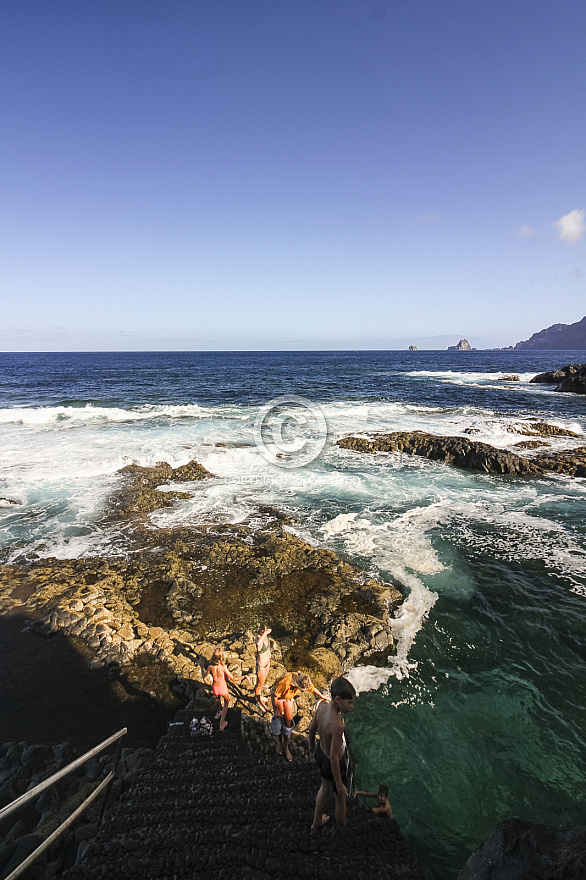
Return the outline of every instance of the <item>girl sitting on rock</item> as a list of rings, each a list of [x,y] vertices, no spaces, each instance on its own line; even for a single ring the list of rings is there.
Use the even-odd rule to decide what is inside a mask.
[[[222,647],[217,647],[214,651],[210,662],[204,670],[205,658],[199,657],[203,680],[211,673],[213,681],[213,693],[216,698],[216,713],[215,718],[220,720],[219,730],[223,731],[227,726],[226,717],[229,705],[230,696],[227,686],[226,678],[233,682],[239,682],[245,679],[251,684],[250,676],[235,676],[230,672],[225,664],[225,657]]]

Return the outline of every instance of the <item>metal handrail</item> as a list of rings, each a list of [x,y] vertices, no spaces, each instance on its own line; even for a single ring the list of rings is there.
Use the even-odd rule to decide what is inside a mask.
[[[51,846],[66,829],[70,827],[100,794],[106,788],[106,794],[98,822],[98,829],[101,824],[106,804],[107,789],[114,778],[121,750],[122,739],[127,732],[127,728],[123,728],[101,743],[53,775],[0,810],[0,822],[37,797],[44,791],[112,744],[118,740],[118,745],[115,756],[112,770],[98,786],[68,818],[16,868],[4,880],[16,880],[45,850]]]

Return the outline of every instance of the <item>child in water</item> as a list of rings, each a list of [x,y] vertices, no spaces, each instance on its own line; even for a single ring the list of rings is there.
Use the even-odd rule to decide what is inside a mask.
[[[378,802],[378,806],[373,808],[373,813],[378,816],[385,817],[392,819],[393,815],[391,806],[388,800],[389,789],[385,784],[380,784],[377,792],[355,791],[353,797],[361,796],[371,798],[377,798]]]
[[[224,651],[219,647],[214,650],[212,658],[204,670],[205,658],[198,657],[202,672],[202,676],[204,680],[211,673],[213,681],[213,693],[216,698],[216,719],[220,719],[219,729],[222,731],[227,727],[226,717],[229,704],[229,694],[227,686],[226,677],[233,682],[239,682],[245,679],[251,684],[250,676],[235,676],[230,673],[225,663]]]

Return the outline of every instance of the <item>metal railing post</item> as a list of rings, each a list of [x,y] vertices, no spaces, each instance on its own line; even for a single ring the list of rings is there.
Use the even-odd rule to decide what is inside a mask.
[[[99,819],[98,831],[105,811],[107,794],[114,778],[121,752],[122,740],[127,732],[127,728],[123,728],[100,744],[72,762],[67,766],[22,795],[0,810],[0,822],[32,800],[36,799],[40,794],[109,746],[117,741],[117,748],[112,769],[97,787],[65,821],[45,840],[16,868],[4,880],[16,880],[33,864],[35,860],[57,840],[98,797],[102,791],[106,792]]]
[[[106,787],[98,821],[97,833],[99,833],[101,826],[107,803],[108,796],[110,791],[111,785],[115,775],[121,752],[122,744],[122,738],[120,738],[118,742],[113,765],[110,775],[110,781]]]

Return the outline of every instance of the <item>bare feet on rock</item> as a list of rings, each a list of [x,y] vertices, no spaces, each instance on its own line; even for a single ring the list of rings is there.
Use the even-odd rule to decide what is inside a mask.
[[[321,830],[329,821],[330,816],[326,814],[322,814],[320,824],[311,826],[311,830]]]

